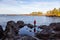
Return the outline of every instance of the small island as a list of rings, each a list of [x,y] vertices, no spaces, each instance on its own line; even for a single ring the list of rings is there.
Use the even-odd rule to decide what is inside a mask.
[[[32,16],[42,16],[44,14],[41,12],[32,12],[32,13],[28,15]]]

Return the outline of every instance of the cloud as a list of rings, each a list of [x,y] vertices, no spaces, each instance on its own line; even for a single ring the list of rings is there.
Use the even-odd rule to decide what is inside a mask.
[[[49,2],[56,1],[60,1],[60,0],[15,0],[17,1],[21,1],[32,2],[46,2],[51,1]]]
[[[60,0],[2,0],[1,3],[7,4],[11,5],[9,4],[13,5],[17,5],[22,4],[23,5],[27,4],[31,4],[35,2],[60,2]]]
[[[0,2],[0,13],[3,14],[26,14],[27,12],[27,14],[32,12],[33,11],[38,11],[47,12],[45,11],[50,10],[54,8],[59,8],[60,6],[60,5],[59,1],[54,0],[56,1],[49,1],[49,2],[46,0],[47,1],[40,0],[42,1],[36,0],[38,1],[34,0],[36,1],[32,0],[34,1],[30,0],[29,1],[27,0],[3,0],[1,1]]]

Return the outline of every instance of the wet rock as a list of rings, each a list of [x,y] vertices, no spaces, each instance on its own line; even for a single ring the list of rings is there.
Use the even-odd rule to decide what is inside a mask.
[[[4,34],[4,38],[2,39],[8,38],[9,39],[14,37],[16,33],[16,29],[17,31],[16,26],[16,25],[14,21],[8,21],[6,27]]]
[[[48,26],[50,26],[50,28],[56,31],[60,31],[60,23],[52,23]]]
[[[48,26],[55,31],[59,31],[60,29],[60,23],[52,23]]]
[[[58,23],[52,23],[49,25],[50,29],[55,29],[56,28],[56,24]]]
[[[37,39],[30,36],[23,36],[23,38],[22,36],[20,40],[37,40]]]
[[[46,33],[47,34],[37,33],[36,36],[37,38],[42,39],[48,39],[50,35]]]
[[[15,22],[13,21],[8,21],[7,24],[8,25],[13,26],[11,25],[15,25]]]
[[[40,26],[37,28],[44,29],[48,27],[45,25],[41,25],[43,26]]]
[[[48,26],[56,26],[56,23],[52,23]]]
[[[19,28],[23,28],[25,25],[23,21],[17,21],[17,25]]]
[[[32,29],[34,26],[31,24],[27,24],[28,27]]]
[[[13,21],[8,21],[6,27],[5,31],[7,31],[11,29],[15,29],[14,28],[16,29],[16,23]]]
[[[57,23],[54,29],[56,31],[60,31],[60,23]]]
[[[50,26],[50,30],[51,28],[54,32],[53,33],[53,38],[60,38],[60,23],[52,23],[48,26]],[[51,35],[52,37],[52,34]]]
[[[46,39],[47,40],[51,34],[52,31],[50,30],[49,26],[45,26],[45,24],[42,29],[44,30],[40,31],[42,32],[36,33],[36,37],[40,39]]]
[[[55,34],[54,37],[56,38],[60,38],[60,34]]]

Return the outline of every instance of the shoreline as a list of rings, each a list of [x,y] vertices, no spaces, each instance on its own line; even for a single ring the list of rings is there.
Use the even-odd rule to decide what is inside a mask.
[[[56,39],[56,38],[59,39],[60,38],[60,32],[59,31],[60,31],[60,22],[57,23],[52,23],[47,26],[47,25],[38,26],[38,29],[44,29],[42,31],[38,31],[36,30],[37,31],[35,35],[35,37],[37,37],[38,39],[47,39],[48,40],[49,38],[51,39],[51,38]],[[27,25],[27,27],[29,27],[31,29],[34,28],[34,25],[31,24],[25,24],[24,21],[17,21],[17,24],[16,25],[14,21],[8,21],[6,26],[7,26],[7,28],[9,28],[10,30],[12,30],[11,33],[14,33],[11,35],[11,34],[9,34],[12,37],[13,34],[15,38],[16,35],[14,35],[15,33],[14,30],[12,30],[12,28],[11,27],[13,26],[13,28],[16,27],[16,29],[19,29],[20,28],[20,29],[23,28],[25,25]],[[7,30],[6,31],[8,31],[7,33],[10,32]],[[16,27],[17,25],[18,27]],[[18,28],[18,27],[20,27]],[[1,26],[0,26],[1,27]],[[44,31],[43,31],[44,30]],[[13,31],[13,32],[12,31]],[[26,36],[27,37],[27,36]],[[24,37],[25,38],[25,37]],[[8,39],[9,39],[9,38]]]

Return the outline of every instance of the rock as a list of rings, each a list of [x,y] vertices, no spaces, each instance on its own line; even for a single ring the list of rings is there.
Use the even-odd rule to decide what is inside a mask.
[[[60,23],[52,23],[48,26],[50,26],[50,28],[56,31],[60,31]]]
[[[56,38],[60,38],[60,33],[55,33],[53,37]]]
[[[37,33],[36,36],[37,38],[42,39],[48,39],[49,38],[49,34],[47,34]]]
[[[23,28],[25,25],[23,21],[17,21],[17,25],[19,28]]]
[[[22,36],[20,40],[36,40],[38,39],[31,37],[33,36],[23,36],[23,38]]]
[[[16,23],[13,21],[8,21],[6,27],[4,34],[4,38],[2,39],[8,38],[9,39],[14,37],[16,33],[17,28],[16,27]]]
[[[48,27],[45,25],[41,25],[43,26],[40,26],[37,28],[44,29]]]
[[[3,35],[4,32],[2,26],[0,24],[0,39],[3,38],[4,34]]]
[[[60,31],[60,23],[57,23],[54,29],[56,31]]]
[[[7,24],[8,25],[13,26],[11,25],[15,25],[15,22],[13,21],[8,21]]]
[[[27,24],[28,27],[32,29],[34,26],[31,24]]]
[[[49,27],[44,25],[45,26],[41,26],[44,27],[42,29],[44,30],[40,31],[42,32],[36,33],[36,37],[40,39],[46,39],[47,40],[51,34],[51,31]]]
[[[56,23],[52,23],[48,26],[56,26]]]

